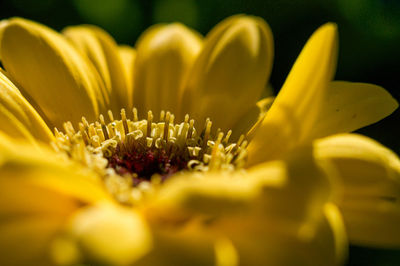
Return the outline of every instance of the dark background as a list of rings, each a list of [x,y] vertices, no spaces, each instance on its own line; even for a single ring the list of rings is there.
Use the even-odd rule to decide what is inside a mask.
[[[263,17],[270,25],[274,34],[275,44],[275,58],[271,81],[273,87],[278,91],[302,47],[312,32],[325,22],[332,21],[338,24],[340,40],[339,57],[336,79],[372,83],[385,87],[399,102],[400,98],[399,80],[400,68],[400,0],[247,0],[81,0],[0,0],[0,19],[16,16],[32,19],[59,30],[69,25],[80,24],[96,24],[107,30],[118,42],[133,46],[137,38],[143,30],[154,23],[179,21],[205,34],[221,20],[232,14],[244,13]],[[362,129],[358,132],[374,138],[400,154],[400,110],[380,122]],[[375,249],[351,246],[348,265],[400,265],[400,251]]]

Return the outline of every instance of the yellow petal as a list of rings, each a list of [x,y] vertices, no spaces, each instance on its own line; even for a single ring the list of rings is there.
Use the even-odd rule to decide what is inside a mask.
[[[234,266],[239,265],[239,260],[236,248],[235,247],[229,239],[225,238],[221,238],[216,241],[215,244],[216,262],[216,266]]]
[[[345,260],[347,253],[347,242],[343,222],[341,218],[340,213],[334,205],[330,204],[326,204],[320,214],[321,218],[316,223],[312,224],[314,234],[307,236],[281,231],[276,231],[274,225],[268,225],[253,218],[253,223],[235,225],[235,220],[230,221],[233,226],[226,223],[226,227],[222,227],[222,231],[231,230],[228,234],[237,251],[239,259],[241,265],[328,265],[333,266],[338,265],[342,265]]]
[[[23,216],[47,215],[64,216],[69,214],[82,204],[76,199],[64,193],[60,193],[52,189],[21,178],[14,178],[10,177],[6,169],[1,168],[2,175],[7,175],[7,177],[1,177],[0,180],[1,187],[0,206],[0,216],[4,219],[8,217],[18,217],[23,218]],[[25,175],[22,172],[13,174]],[[42,174],[46,172],[42,170]]]
[[[275,98],[276,97],[267,97],[257,102],[257,106],[259,110],[259,113],[256,122],[252,124],[251,128],[246,132],[246,140],[251,141],[254,135],[258,129],[261,125],[268,111],[272,105]],[[250,118],[249,121],[255,121]]]
[[[0,44],[2,40],[2,37],[3,31],[8,22],[8,20],[6,19],[2,20],[0,20]],[[0,51],[0,62],[2,59],[1,52],[1,48]]]
[[[198,249],[204,251],[207,259],[210,254],[206,252],[208,238],[214,239],[217,248],[221,236],[229,242],[225,242],[226,252],[216,249],[216,260],[224,254],[225,259],[235,261],[235,257],[242,265],[335,265],[342,261],[347,247],[343,224],[340,215],[334,206],[330,208],[326,207],[330,196],[330,181],[325,171],[312,160],[310,148],[296,152],[295,156],[286,162],[278,161],[263,164],[250,169],[243,176],[239,173],[209,173],[203,176],[180,176],[165,183],[153,204],[158,204],[159,209],[145,207],[146,215],[156,229],[167,226],[171,229],[170,235],[174,236],[172,252],[184,251],[184,258],[196,257]],[[153,253],[155,262],[157,257],[156,249],[163,248],[156,245]],[[194,251],[186,250],[185,246],[196,247]],[[176,245],[177,238],[184,243]],[[183,230],[172,231],[183,226]]]
[[[33,146],[22,142],[17,142],[0,133],[0,251],[0,265],[16,265],[41,265],[50,264],[48,253],[52,240],[63,228],[68,217],[78,209],[83,206],[94,202],[110,200],[108,194],[104,191],[101,181],[97,176],[50,151],[45,148],[37,149]]]
[[[353,134],[340,134],[315,141],[315,155],[319,160],[323,159],[331,161],[337,169],[340,175],[344,193],[350,196],[358,196],[362,195],[374,197],[400,197],[400,161],[398,156],[390,150],[373,140],[364,136]]]
[[[343,219],[342,215],[340,211],[337,206],[331,203],[327,203],[324,207],[324,211],[325,219],[327,226],[322,228],[322,230],[327,230],[332,237],[331,243],[333,247],[329,250],[334,250],[333,256],[335,261],[334,265],[342,265],[346,260],[348,253],[348,240],[346,228]],[[314,244],[318,246],[320,245],[321,241],[315,241]],[[326,243],[328,241],[322,241],[322,243]]]
[[[23,181],[18,174],[23,175],[22,170],[17,174],[15,170],[11,176],[4,173],[4,167],[0,169],[1,176],[0,182],[0,264],[5,265],[25,265],[32,264],[41,265],[49,259],[48,254],[49,245],[54,235],[61,230],[66,219],[70,214],[80,207],[82,203],[75,198],[32,183]]]
[[[296,157],[287,162],[277,161],[263,164],[250,169],[248,174],[220,172],[209,172],[201,178],[195,175],[189,175],[175,178],[165,183],[158,195],[154,197],[146,212],[150,220],[161,219],[164,223],[182,221],[193,215],[209,216],[219,219],[228,219],[238,215],[240,219],[263,219],[265,224],[275,224],[275,230],[296,231],[305,222],[318,219],[322,208],[331,195],[330,188],[330,180],[324,171],[311,160],[311,151],[298,151]]]
[[[340,81],[330,82],[324,103],[313,128],[310,133],[309,138],[312,139],[323,137],[333,134],[353,131],[376,122],[391,114],[398,106],[397,101],[383,88],[372,84],[348,82]]]
[[[125,75],[127,87],[127,92],[126,96],[128,101],[128,104],[127,106],[130,110],[133,106],[133,93],[134,95],[133,88],[133,80],[134,64],[136,57],[136,50],[132,47],[126,45],[122,45],[118,47],[118,50],[121,58]]]
[[[327,87],[334,74],[337,50],[337,32],[336,25],[329,23],[319,28],[311,37],[303,49],[295,63],[275,101],[253,139],[248,147],[249,155],[249,160],[248,164],[252,165],[269,159],[278,158],[288,150],[298,144],[305,139],[312,128],[323,103]]]
[[[161,226],[152,227],[155,239],[153,250],[140,261],[138,265],[156,265],[160,264],[175,265],[237,265],[285,265],[341,265],[346,257],[347,243],[343,223],[339,212],[333,204],[326,204],[319,214],[321,219],[311,225],[314,233],[308,236],[297,234],[283,230],[277,231],[276,227],[280,224],[271,224],[257,216],[249,216],[245,213],[239,213],[235,216],[226,216],[225,220],[217,219],[213,216],[203,222],[199,219],[195,221],[186,221],[184,225],[173,226],[166,229]],[[213,245],[215,250],[213,255]]]
[[[237,141],[242,134],[247,136],[246,140],[251,140],[251,137],[259,126],[260,126],[267,112],[271,106],[275,98],[271,96],[263,99],[259,101],[253,106],[240,118],[238,120],[232,128],[232,132],[231,139]]]
[[[363,136],[352,134],[341,134],[321,139],[315,142],[316,151],[315,154],[319,160],[330,160],[338,170],[343,192],[343,198],[337,203],[342,211],[350,241],[356,244],[385,247],[400,247],[399,229],[398,225],[400,221],[400,159],[396,154],[373,140]]]
[[[344,202],[340,204],[340,209],[343,215],[344,220],[349,238],[351,243],[358,245],[385,248],[400,248],[400,230],[399,226],[400,222],[400,208],[399,199],[372,198],[362,197],[356,197],[354,198],[347,198]]]
[[[119,112],[121,108],[125,108],[128,107],[127,89],[126,79],[124,77],[124,71],[121,58],[120,58],[117,45],[112,37],[106,32],[96,26],[88,25],[83,26],[78,26],[68,27],[63,30],[63,34],[71,41],[74,46],[88,58],[93,64],[100,75],[105,85],[110,101],[109,108],[115,112]]]
[[[332,185],[333,181],[331,175],[335,174],[328,165],[321,165],[312,158],[310,147],[303,148],[294,150],[292,154],[284,161],[275,161],[264,163],[248,169],[249,175],[258,180],[262,181],[261,184],[270,179],[273,175],[271,168],[276,170],[280,169],[278,173],[286,179],[285,185],[277,189],[271,186],[263,186],[262,194],[260,196],[260,201],[265,218],[268,217],[267,221],[281,225],[287,228],[292,227],[296,228],[303,223],[312,221],[316,221],[320,218],[321,212],[324,206],[332,197]]]
[[[49,143],[54,138],[51,132],[43,120],[30,104],[26,100],[8,78],[0,71],[0,130],[12,137],[17,137],[24,138],[33,142],[37,140]]]
[[[183,100],[183,111],[193,116],[202,123],[208,116],[215,125],[223,130],[229,130],[240,117],[257,102],[266,84],[271,71],[273,56],[273,43],[271,30],[264,20],[260,18],[247,16],[234,16],[223,21],[212,30],[206,38],[203,49],[191,71]]]
[[[39,150],[36,147],[24,142],[15,141],[0,133],[0,169],[2,181],[9,185],[2,186],[1,189],[13,191],[17,194],[16,189],[20,188],[24,191],[23,187],[16,185],[20,183],[32,186],[49,189],[55,192],[68,195],[78,199],[83,202],[94,202],[100,200],[106,200],[110,198],[108,194],[104,189],[99,176],[77,164],[42,146]],[[15,189],[11,189],[15,184]]]
[[[97,264],[118,265],[130,265],[148,252],[152,245],[152,239],[148,227],[138,213],[131,209],[109,204],[99,204],[81,210],[72,217],[66,233],[65,237],[70,239],[71,244],[75,244],[84,262],[89,262]],[[76,263],[73,258],[66,258],[65,264]],[[64,251],[55,249],[53,256],[60,257],[59,253]]]
[[[179,101],[188,72],[199,52],[201,47],[201,39],[198,34],[192,31],[181,24],[175,23],[167,25],[158,25],[154,26],[145,32],[140,38],[137,44],[137,54],[134,69],[134,94],[133,99],[134,105],[140,113],[146,114],[148,110],[152,110],[155,114],[159,114],[161,110],[170,111],[179,117]]]
[[[20,217],[14,217],[6,219],[0,218],[0,261],[1,265],[52,265],[49,256],[49,249],[51,240],[54,236],[62,227],[64,217],[60,217],[48,215],[36,215],[22,218]]]
[[[259,192],[258,186],[250,180],[246,180],[243,175],[238,174],[220,173],[211,173],[199,179],[195,174],[182,177],[177,177],[164,184],[159,194],[153,198],[146,210],[148,219],[158,221],[175,224],[184,221],[194,214],[198,214],[208,216],[221,216],[225,214],[230,214],[248,210]],[[280,186],[283,181],[280,177],[271,177],[270,186]]]
[[[106,102],[103,85],[100,79],[93,69],[64,38],[52,30],[42,25],[26,20],[18,18],[14,18],[9,20],[3,31],[1,46],[2,62],[6,70],[13,79],[17,81],[22,93],[50,126],[62,127],[62,123],[66,121],[77,123],[83,115],[93,121],[104,108]]]
[[[186,225],[180,228],[162,227],[162,226],[152,228],[153,238],[154,238],[153,247],[150,252],[138,261],[137,265],[144,265],[148,266],[159,265],[192,265],[196,266],[207,265],[215,265],[218,261],[216,260],[214,244],[217,238],[210,230],[197,224],[194,226],[190,225]]]

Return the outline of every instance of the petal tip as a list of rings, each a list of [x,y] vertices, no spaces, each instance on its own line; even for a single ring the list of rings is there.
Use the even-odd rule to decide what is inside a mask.
[[[320,33],[321,35],[325,35],[325,38],[330,38],[328,39],[334,40],[338,38],[338,28],[337,24],[332,22],[328,22],[319,27],[319,28],[316,32],[316,33]]]

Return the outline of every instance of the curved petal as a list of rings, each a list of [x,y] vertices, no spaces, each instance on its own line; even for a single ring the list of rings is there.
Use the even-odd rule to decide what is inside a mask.
[[[251,140],[253,135],[256,131],[256,130],[261,124],[267,112],[271,106],[275,98],[275,97],[270,96],[259,101],[244,114],[235,124],[232,129],[232,133],[231,138],[233,140],[238,140],[242,134],[246,135],[246,140]]]
[[[36,140],[42,141],[48,144],[54,138],[51,132],[43,120],[30,104],[26,100],[8,78],[0,71],[0,130],[12,137],[22,137],[32,142],[36,142]]]
[[[398,156],[390,150],[377,142],[367,137],[356,134],[340,134],[320,139],[314,142],[315,150],[315,156],[319,159],[326,159],[334,163],[339,172],[344,190],[343,192],[352,196],[359,196],[361,195],[375,197],[400,197],[400,161]]]
[[[303,223],[316,221],[320,218],[322,210],[325,204],[333,198],[332,187],[333,182],[332,177],[335,173],[332,168],[325,164],[323,165],[314,161],[310,147],[304,147],[300,149],[295,149],[291,155],[284,161],[275,161],[264,163],[248,169],[250,176],[259,180],[262,180],[261,184],[275,175],[271,171],[271,167],[279,170],[286,180],[285,185],[278,189],[268,187],[264,185],[260,199],[264,213],[264,216],[268,217],[268,221],[276,220],[278,224],[289,227],[297,228]],[[307,232],[306,227],[303,228],[304,232]]]
[[[400,160],[398,156],[388,149],[373,140],[363,136],[354,134],[342,134],[321,139],[315,142],[315,154],[319,160],[330,160],[338,170],[341,181],[343,193],[343,197],[338,204],[343,213],[344,218],[349,235],[350,241],[356,244],[386,247],[400,247],[399,229],[398,225],[400,221]]]
[[[127,45],[120,45],[118,48],[119,53],[121,58],[125,75],[127,87],[127,91],[126,95],[128,102],[127,108],[131,109],[132,108],[133,96],[134,93],[133,88],[133,82],[134,64],[136,57],[136,49]]]
[[[343,215],[350,242],[356,245],[385,248],[400,248],[400,238],[399,240],[400,230],[399,226],[400,222],[400,208],[399,199],[393,201],[382,198],[375,198],[358,197],[354,198],[347,198],[344,202],[340,204],[340,209]]]
[[[208,117],[219,128],[225,131],[229,130],[238,120],[242,116],[255,104],[260,97],[269,77],[271,71],[273,58],[273,40],[271,30],[264,20],[260,18],[247,16],[234,16],[223,21],[219,24],[207,35],[204,46],[191,71],[183,99],[183,112],[187,112],[201,123]]]
[[[309,138],[313,139],[339,133],[350,132],[371,124],[376,122],[391,114],[398,106],[397,102],[386,90],[379,86],[371,84],[339,81],[330,82],[325,99],[314,126],[309,134]]]
[[[147,266],[158,265],[191,265],[196,266],[209,265],[226,266],[217,262],[214,245],[218,237],[214,235],[210,231],[200,225],[196,224],[194,225],[186,225],[179,229],[175,228],[161,226],[152,228],[153,238],[154,238],[152,250],[146,255],[138,261],[137,265],[143,265]],[[234,266],[234,264],[227,264],[230,266]]]
[[[54,215],[33,215],[20,219],[12,218],[8,219],[0,218],[0,263],[3,265],[52,265],[51,260],[48,255],[49,244],[54,236],[62,227],[64,220],[63,216],[59,217]],[[48,200],[53,200],[53,198],[49,198]]]
[[[146,114],[148,110],[152,110],[154,114],[159,114],[161,110],[170,111],[179,117],[179,101],[188,72],[199,52],[201,48],[202,42],[200,36],[183,25],[178,23],[166,25],[156,25],[147,30],[140,38],[137,43],[137,54],[134,67],[134,89],[133,104],[141,114]]]
[[[266,224],[261,221],[254,221],[250,224],[242,223],[235,226],[235,220],[228,221],[220,227],[225,231],[228,231],[232,242],[237,252],[241,265],[326,265],[334,266],[343,264],[347,255],[347,243],[344,225],[339,211],[333,204],[326,204],[320,214],[321,216],[317,222],[310,225],[313,229],[313,234],[306,236],[300,234],[294,234],[282,231],[277,232],[275,225]]]
[[[123,68],[122,61],[119,55],[118,47],[113,38],[108,33],[97,27],[92,25],[85,25],[83,26],[75,26],[65,28],[62,33],[67,37],[78,50],[88,57],[88,58],[93,64],[100,75],[105,85],[110,101],[109,108],[114,112],[119,112],[121,108],[128,108],[127,86]]]
[[[6,19],[2,20],[0,20],[0,43],[1,43],[3,32],[4,29],[8,22],[8,20]],[[0,51],[0,62],[2,59],[1,52],[1,48]]]
[[[97,73],[93,72],[93,69],[64,38],[52,30],[42,25],[19,18],[9,19],[3,31],[1,46],[2,62],[7,72],[13,79],[17,81],[22,93],[45,120],[48,125],[61,128],[63,123],[67,121],[77,123],[83,115],[91,120],[95,119],[108,101],[104,93],[104,86]]]
[[[149,251],[152,245],[152,239],[148,227],[138,213],[131,209],[122,207],[116,205],[100,203],[94,206],[83,208],[72,217],[66,229],[64,234],[54,241],[52,253],[55,260],[64,265],[70,265],[80,263],[115,265],[130,265]],[[72,256],[65,256],[65,245],[76,251],[67,254]]]
[[[151,203],[146,211],[150,220],[160,220],[164,223],[183,221],[194,214],[206,217],[212,216],[216,219],[230,219],[238,215],[239,219],[252,220],[260,219],[266,224],[273,224],[276,231],[297,231],[306,222],[319,219],[324,205],[331,195],[330,179],[325,172],[311,160],[311,150],[297,151],[297,155],[286,162],[280,161],[269,162],[250,169],[247,174],[240,173],[222,172],[208,173],[200,178],[194,174],[175,178],[164,184],[160,192]]]
[[[1,177],[5,184],[21,183],[42,188],[49,189],[55,192],[69,195],[78,199],[82,202],[92,202],[110,199],[110,197],[103,187],[102,182],[98,176],[89,170],[54,152],[46,147],[42,147],[38,148],[22,141],[16,141],[1,133],[0,136],[0,167]],[[12,191],[13,184],[7,187]],[[14,189],[20,188],[16,185]],[[5,189],[3,185],[0,189]],[[13,204],[8,207],[12,208]]]
[[[45,265],[50,264],[48,253],[49,246],[52,239],[62,229],[67,217],[83,205],[100,200],[106,200],[107,196],[98,182],[96,184],[96,178],[88,173],[84,173],[75,165],[69,164],[55,154],[43,148],[39,150],[32,146],[21,142],[15,142],[4,135],[0,135],[0,265],[26,265],[30,264]]]
[[[249,155],[249,165],[276,158],[283,155],[286,151],[298,144],[305,139],[313,126],[323,103],[327,87],[330,81],[333,77],[336,63],[337,45],[337,30],[336,25],[329,23],[320,27],[311,37],[306,44],[294,65],[282,88],[253,139],[248,147]]]
[[[223,237],[228,240],[229,258],[237,258],[242,265],[316,265],[336,265],[344,259],[347,245],[344,229],[340,214],[334,206],[327,203],[330,197],[330,182],[326,172],[312,160],[310,148],[298,152],[286,162],[280,161],[269,162],[250,169],[247,174],[220,172],[210,173],[204,176],[184,176],[171,179],[161,190],[151,208],[145,208],[146,215],[155,228],[167,226],[173,230],[177,228],[186,228],[171,234],[187,236],[182,244],[173,249],[184,250],[185,245],[190,246],[197,244],[199,249],[205,249],[200,240],[209,237],[216,239]],[[195,252],[185,251],[185,257],[196,256]],[[199,239],[190,229],[198,230]]]

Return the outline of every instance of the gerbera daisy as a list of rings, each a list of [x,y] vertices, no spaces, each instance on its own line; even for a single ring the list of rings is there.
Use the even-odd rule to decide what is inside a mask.
[[[267,24],[260,18],[240,15],[228,18],[216,26],[205,38],[180,24],[156,25],[144,32],[134,48],[117,45],[109,35],[95,26],[77,26],[66,28],[62,35],[40,24],[19,18],[2,21],[0,29],[0,59],[4,67],[0,74],[0,129],[2,133],[0,140],[0,233],[1,261],[6,264],[77,264],[81,263],[159,265],[195,264],[204,265],[266,264],[279,265],[333,265],[342,263],[346,254],[347,240],[345,228],[352,243],[398,248],[400,242],[397,225],[400,218],[398,202],[400,161],[394,153],[369,138],[347,133],[382,119],[397,108],[397,102],[381,87],[369,84],[333,81],[337,46],[337,32],[335,24],[325,24],[315,32],[305,46],[278,95],[259,100],[270,74],[273,55],[272,34]]]

